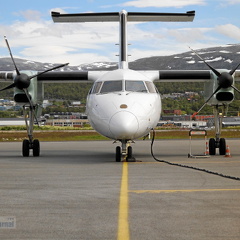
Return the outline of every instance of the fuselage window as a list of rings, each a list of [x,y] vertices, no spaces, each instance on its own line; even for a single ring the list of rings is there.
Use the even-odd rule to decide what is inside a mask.
[[[93,88],[91,92],[92,94],[97,93],[98,93],[102,84],[102,82],[96,82],[93,87]]]
[[[146,94],[147,90],[146,87],[143,81],[130,81],[126,80],[125,83],[125,87],[126,91],[137,92],[145,92]]]
[[[153,83],[151,82],[145,82],[148,89],[149,93],[156,93],[156,89]]]
[[[116,80],[118,81],[107,81],[103,82],[103,83],[100,93],[104,93],[115,92],[122,91],[122,81],[120,80]]]

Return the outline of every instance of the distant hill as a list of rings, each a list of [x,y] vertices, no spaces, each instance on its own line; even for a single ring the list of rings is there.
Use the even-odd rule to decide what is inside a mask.
[[[184,70],[188,69],[191,70],[208,69],[206,65],[193,53],[190,51],[184,53],[168,56],[160,56],[145,58],[140,59],[133,62],[130,65],[131,68],[136,69],[151,70],[155,69],[166,70],[170,69],[175,70],[180,70],[180,69]],[[228,45],[210,48],[200,49],[197,50],[197,53],[212,66],[215,68],[224,69],[231,69],[240,63],[240,43],[235,45]]]
[[[181,54],[177,54],[169,56],[157,56],[146,58],[142,58],[129,63],[131,69],[138,70],[169,70],[167,69],[177,70],[181,69],[183,70],[190,69],[188,70],[197,69],[208,69],[205,65],[195,54],[190,51]],[[203,58],[214,67],[217,68],[231,69],[239,63],[240,63],[240,44],[235,44],[202,49],[198,49],[197,51],[201,56]],[[91,70],[112,70],[117,68],[117,62],[96,62],[89,64],[82,64],[78,66],[67,66],[61,69],[61,71],[74,71],[78,70],[82,71]],[[36,70],[41,71],[53,67],[59,64],[44,63],[32,61],[21,59],[15,59],[17,65],[20,70]],[[9,71],[14,69],[12,62],[10,58],[0,58],[0,71],[6,70]]]

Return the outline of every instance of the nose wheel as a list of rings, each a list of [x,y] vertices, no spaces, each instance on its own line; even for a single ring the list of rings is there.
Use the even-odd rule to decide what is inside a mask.
[[[116,162],[121,162],[122,155],[121,148],[122,147],[118,146],[116,148]]]
[[[122,160],[126,160],[128,162],[135,162],[135,158],[133,157],[133,153],[132,146],[130,146],[130,143],[125,141],[122,141],[122,147],[118,146],[116,148],[116,162],[121,162]]]

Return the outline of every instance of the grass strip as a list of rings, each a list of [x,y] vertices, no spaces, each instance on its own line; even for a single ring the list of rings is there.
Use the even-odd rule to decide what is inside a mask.
[[[60,130],[56,130],[54,131],[51,130],[47,131],[40,131],[34,132],[34,138],[43,141],[85,141],[90,140],[94,141],[101,140],[110,140],[107,138],[102,136],[96,132],[87,130],[82,131]],[[189,131],[184,130],[169,130],[165,131],[156,131],[156,139],[189,139]],[[27,133],[24,131],[16,131],[0,131],[0,142],[14,142],[12,141],[20,142],[27,137]],[[221,137],[226,138],[240,138],[240,130],[223,131]],[[215,137],[214,131],[209,131],[207,138]],[[191,139],[201,139],[204,137],[195,136]]]

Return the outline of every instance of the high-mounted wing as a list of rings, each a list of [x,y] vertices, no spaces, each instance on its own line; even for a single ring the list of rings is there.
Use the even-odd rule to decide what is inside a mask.
[[[150,79],[155,82],[205,82],[210,80],[211,78],[211,71],[207,70],[160,70],[158,71],[141,71],[141,73],[148,77]]]
[[[107,72],[103,71],[71,71],[63,72],[60,71],[56,72],[49,72],[42,74],[41,73],[43,72],[35,72],[36,77],[38,82],[51,83],[57,83],[55,82],[63,83],[90,82],[94,82],[95,81],[104,74]],[[16,75],[14,71],[0,71],[0,82],[2,82],[11,81],[12,82]]]

